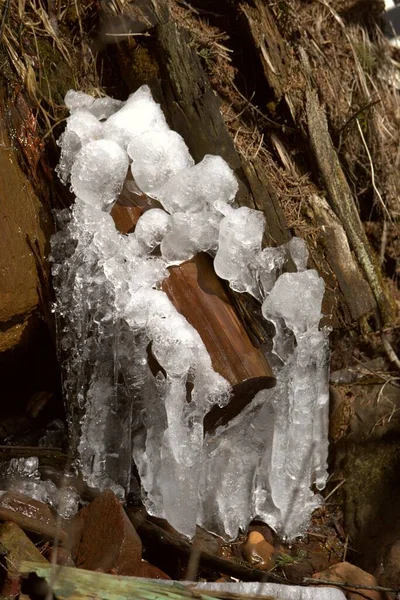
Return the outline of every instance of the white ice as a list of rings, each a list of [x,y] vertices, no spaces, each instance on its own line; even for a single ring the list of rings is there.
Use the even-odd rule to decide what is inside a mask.
[[[208,205],[213,206],[216,201],[229,203],[233,201],[238,189],[238,184],[233,173],[225,161],[220,156],[206,155],[201,162],[194,166],[180,171],[163,185],[156,196],[168,213],[184,212],[199,212],[207,209]]]
[[[226,594],[240,594],[257,597],[273,598],[275,600],[345,600],[345,595],[341,590],[329,587],[315,586],[298,586],[270,583],[246,582],[229,582],[225,583],[199,582],[195,584],[195,589],[205,592],[209,591],[216,592],[222,592]]]
[[[39,459],[35,456],[24,458],[15,458],[10,460],[3,474],[7,484],[7,489],[20,493],[30,498],[50,505],[63,518],[68,519],[74,516],[79,508],[80,497],[75,488],[67,485],[60,489],[50,480],[41,480],[41,476],[38,469],[39,465]]]
[[[138,91],[131,95],[119,111],[110,116],[107,120],[104,127],[104,138],[113,140],[119,144],[126,150],[129,144],[134,138],[150,131],[157,132],[161,131],[165,132],[169,131],[164,115],[159,105],[154,102],[150,90],[147,86],[142,86]]]
[[[129,144],[127,150],[129,156],[132,160],[131,167],[132,174],[137,184],[142,191],[152,196],[157,195],[161,187],[170,179],[179,172],[194,165],[194,162],[182,137],[172,130],[150,131],[134,138]]]
[[[126,175],[129,162],[126,153],[117,143],[110,140],[102,139],[88,142],[77,154],[71,169],[71,186],[75,195],[85,202],[106,209],[113,203],[122,188]]]
[[[110,487],[122,498],[130,485],[132,452],[140,476],[144,503],[150,514],[167,519],[180,533],[192,538],[197,524],[231,540],[257,516],[291,539],[305,532],[311,513],[322,501],[311,489],[314,484],[321,490],[326,480],[328,396],[327,381],[328,354],[327,331],[319,329],[324,284],[316,272],[307,269],[308,249],[298,237],[278,248],[263,247],[265,220],[261,212],[232,204],[239,186],[233,173],[222,157],[207,155],[195,166],[181,137],[169,129],[160,107],[152,98],[149,88],[144,85],[122,105],[107,99],[96,100],[79,92],[68,92],[66,102],[72,114],[60,142],[62,151],[59,175],[66,181],[69,173],[76,200],[72,210],[59,213],[61,230],[53,237],[52,254],[61,350],[64,355],[65,391],[73,447],[79,457],[79,467],[89,484],[103,489]],[[203,418],[215,404],[223,405],[230,401],[230,386],[212,367],[211,360],[198,332],[180,315],[161,288],[169,266],[179,264],[204,250],[213,256],[216,273],[238,292],[248,292],[262,304],[262,313],[275,327],[273,354],[267,356],[276,366],[277,388],[260,392],[236,419],[204,437]],[[155,207],[143,213],[132,235],[119,234],[108,211],[120,192],[130,163],[136,187],[158,199],[164,210]]]

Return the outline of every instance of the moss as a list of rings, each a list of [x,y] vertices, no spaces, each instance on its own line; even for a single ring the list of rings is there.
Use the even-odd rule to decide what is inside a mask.
[[[56,106],[63,106],[64,102],[64,96],[68,90],[75,87],[75,78],[72,64],[68,63],[64,57],[58,49],[54,47],[50,39],[46,38],[37,38],[38,53],[40,58],[40,72],[37,78],[37,82],[41,97],[47,101],[49,105],[53,105],[56,110]]]
[[[159,70],[157,62],[151,55],[148,49],[142,45],[138,45],[132,55],[131,70],[132,68],[132,76],[138,87],[149,82],[153,79],[159,77]]]
[[[346,497],[346,520],[353,537],[363,537],[370,529],[372,523],[379,522],[382,510],[388,510],[393,499],[394,488],[399,485],[400,446],[397,442],[377,442],[359,444],[347,449],[347,454],[345,458],[345,475],[346,482],[344,486]]]

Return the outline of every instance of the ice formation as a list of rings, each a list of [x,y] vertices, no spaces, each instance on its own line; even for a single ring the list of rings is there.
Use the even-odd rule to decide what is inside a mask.
[[[346,597],[342,591],[338,589],[319,586],[297,586],[282,584],[250,582],[230,582],[224,583],[202,582],[196,582],[195,589],[205,592],[209,591],[214,592],[222,592],[226,594],[241,594],[256,597],[274,598],[276,600],[345,600]]]
[[[122,497],[129,490],[132,454],[139,473],[145,505],[151,514],[165,518],[180,532],[192,538],[197,523],[230,540],[256,516],[292,539],[303,532],[320,498],[310,490],[313,484],[321,490],[326,480],[328,389],[327,331],[319,329],[324,284],[316,272],[306,268],[308,255],[304,242],[297,238],[278,248],[261,248],[265,221],[261,212],[232,204],[239,186],[230,168],[221,157],[208,155],[195,166],[182,137],[169,129],[159,105],[155,103],[148,88],[144,85],[122,105],[108,97],[94,101],[80,92],[69,91],[65,101],[72,114],[60,139],[61,159],[58,171],[62,181],[70,180],[76,200],[71,210],[59,213],[60,231],[53,237],[52,252],[61,355],[64,365],[64,384],[72,444],[77,453],[80,469],[89,484],[102,489],[110,487]],[[203,418],[215,404],[224,405],[230,400],[230,384],[213,370],[210,357],[197,331],[181,316],[159,286],[168,273],[167,267],[187,260],[202,250],[214,256],[215,271],[237,291],[251,293],[262,305],[263,316],[275,325],[273,356],[277,377],[277,387],[257,394],[250,404],[231,422],[204,437]],[[135,231],[127,236],[118,232],[108,211],[122,188],[129,167],[140,189],[160,202],[164,210],[152,207],[139,218]],[[148,359],[153,356],[161,369],[153,373]]]
[[[66,519],[73,517],[78,510],[80,498],[75,488],[67,485],[59,490],[52,481],[48,480],[42,481],[40,473],[38,469],[39,460],[36,456],[25,458],[15,458],[10,460],[8,464],[2,465],[0,476],[4,483],[4,487],[20,493],[28,497],[48,504],[57,511],[60,516]]]

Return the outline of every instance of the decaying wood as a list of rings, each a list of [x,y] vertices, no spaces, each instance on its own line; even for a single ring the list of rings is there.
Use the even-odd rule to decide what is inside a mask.
[[[271,370],[262,352],[253,345],[235,311],[225,290],[225,286],[215,273],[211,257],[201,252],[191,260],[177,266],[169,268],[170,276],[163,282],[162,287],[176,308],[198,332],[209,353],[215,371],[222,375],[233,387],[233,398],[225,408],[214,407],[205,418],[205,429],[209,430],[225,423],[238,414],[251,400],[258,391],[274,385],[275,381]]]
[[[293,120],[305,140],[311,147],[318,169],[318,173],[327,191],[329,204],[345,232],[349,246],[357,259],[358,265],[353,261],[350,268],[346,266],[343,260],[339,259],[333,249],[326,254],[329,265],[335,275],[342,292],[347,311],[355,321],[372,311],[377,305],[384,324],[393,320],[393,309],[360,220],[352,194],[330,137],[325,113],[318,100],[318,91],[310,73],[306,60],[300,61],[282,37],[270,8],[260,0],[241,5],[242,12],[246,17],[248,32],[258,52],[258,56],[263,69],[268,86],[273,90],[277,101],[284,101]],[[332,228],[325,238],[324,248],[328,248],[332,240]],[[306,113],[306,126],[304,120],[304,113]]]
[[[341,223],[325,199],[314,194],[307,201],[313,219],[319,231],[323,231],[323,237],[321,248],[335,273],[340,293],[344,296],[344,303],[351,312],[351,321],[358,321],[361,317],[369,312],[373,306],[373,300],[370,288],[361,273],[357,263],[349,246],[348,239]],[[358,294],[353,293],[355,288]]]
[[[327,190],[330,204],[333,210],[339,219],[347,235],[348,241],[364,271],[367,280],[377,304],[384,324],[392,322],[394,315],[392,304],[384,287],[379,268],[373,258],[372,252],[364,230],[348,183],[342,169],[328,130],[328,126],[325,113],[320,104],[316,90],[308,90],[306,94],[306,105],[307,123],[311,147],[315,156],[324,185]]]

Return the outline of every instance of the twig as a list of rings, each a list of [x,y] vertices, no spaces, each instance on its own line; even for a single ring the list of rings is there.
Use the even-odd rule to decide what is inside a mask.
[[[306,577],[303,580],[304,583],[310,583],[320,585],[318,584],[327,585],[353,589],[373,591],[378,591],[392,593],[400,593],[400,588],[390,588],[379,586],[369,586],[361,584],[354,584],[347,582],[339,582],[330,580],[318,579]]]
[[[393,378],[389,377],[389,378],[385,377],[381,374],[380,373],[364,364],[363,363],[363,362],[356,357],[353,357],[355,361],[362,365],[362,367],[385,382],[390,381],[391,384],[396,387],[400,388],[400,386],[397,382],[396,384],[397,378]],[[381,335],[383,334],[384,336],[384,332],[382,332]]]
[[[150,33],[149,32],[139,33],[128,32],[120,33],[110,33],[106,32],[105,35],[111,37],[136,37],[140,36],[145,37],[150,37]]]
[[[345,483],[346,479],[344,479],[338,483],[334,488],[325,498],[325,503],[343,484]]]
[[[349,534],[347,534],[345,539],[345,543],[343,551],[342,563],[346,561],[347,550],[348,548]]]
[[[381,240],[379,258],[380,265],[382,266],[384,262],[385,258],[385,254],[388,236],[388,224],[385,218],[383,221],[383,227]]]
[[[355,119],[363,112],[369,108],[381,102],[381,100],[379,99],[375,99],[365,104],[359,109],[349,117],[342,127],[340,128],[339,132],[342,134],[351,122]]]
[[[139,512],[128,508],[126,511],[128,517],[141,537],[154,544],[169,548],[173,548],[177,553],[189,558],[193,550],[193,546],[188,541],[184,540],[178,535],[174,535],[164,530],[156,524],[149,521]],[[236,562],[219,557],[204,551],[200,551],[199,557],[199,565],[212,569],[223,574],[237,578],[243,581],[262,581],[267,582],[273,580],[287,583],[287,581],[276,575],[242,565]]]
[[[390,221],[392,220],[390,213],[385,204],[379,191],[376,186],[375,181],[375,173],[372,158],[365,139],[362,129],[358,120],[355,120],[364,146],[370,163],[371,173],[371,180],[373,188],[383,208],[386,212],[388,216]]]
[[[279,129],[283,131],[286,131],[294,133],[296,130],[286,125],[282,125],[274,121],[268,117],[259,109],[246,98],[240,91],[234,83],[232,83],[235,90],[244,101],[247,102],[248,106],[253,110],[266,121],[270,124]]]
[[[386,334],[383,331],[381,334],[381,338],[382,344],[387,355],[390,361],[400,370],[400,360],[397,355],[389,341]]]

